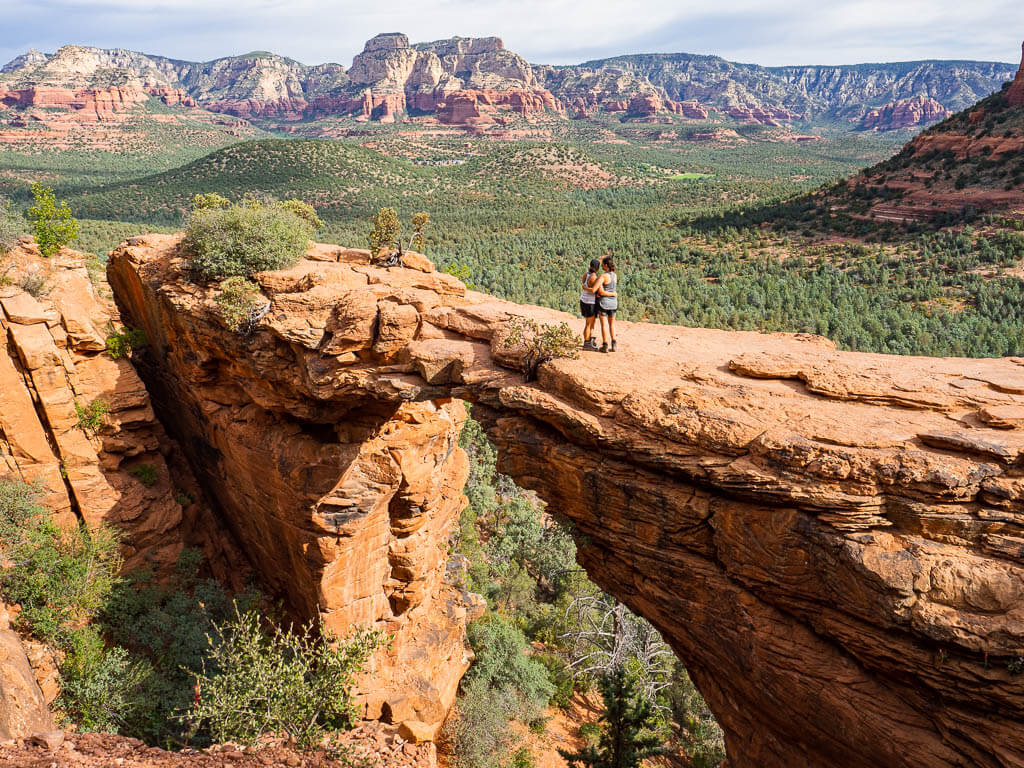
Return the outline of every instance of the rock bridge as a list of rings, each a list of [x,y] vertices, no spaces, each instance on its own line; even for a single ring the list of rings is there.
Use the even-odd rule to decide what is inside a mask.
[[[466,666],[462,625],[475,608],[444,580],[447,535],[461,507],[467,460],[455,441],[467,399],[499,450],[499,467],[575,524],[580,562],[594,581],[652,622],[674,648],[723,727],[733,767],[1024,766],[1024,679],[1015,660],[1024,654],[1024,360],[929,359],[840,352],[820,337],[747,333],[619,323],[620,352],[545,363],[533,384],[514,371],[518,355],[504,344],[511,317],[558,323],[570,316],[466,291],[460,282],[417,260],[418,269],[370,267],[367,252],[315,244],[296,268],[258,276],[271,308],[251,335],[232,333],[219,321],[211,291],[187,282],[177,235],[131,239],[110,256],[108,275],[125,320],[146,330],[151,346],[138,362],[164,426],[185,446],[194,471],[265,581],[304,614],[320,613],[332,627],[370,620],[395,633],[395,647],[375,668],[377,687],[364,698],[365,713],[437,731]]]

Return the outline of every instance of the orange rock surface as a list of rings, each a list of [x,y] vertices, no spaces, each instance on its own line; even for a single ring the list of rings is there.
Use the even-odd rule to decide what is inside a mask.
[[[1024,360],[928,359],[839,352],[825,339],[619,323],[620,352],[547,362],[531,384],[516,371],[522,352],[505,344],[513,317],[570,322],[571,316],[466,291],[456,279],[435,272],[371,267],[366,252],[316,245],[295,269],[257,276],[270,309],[251,336],[227,330],[214,311],[213,291],[188,283],[178,237],[152,235],[115,250],[108,269],[122,312],[147,329],[153,348],[147,382],[163,381],[156,405],[191,450],[190,458],[268,574],[278,573],[295,606],[324,613],[336,623],[370,617],[395,626],[419,609],[466,610],[431,569],[444,552],[416,564],[454,517],[464,463],[454,441],[459,414],[450,397],[469,399],[499,449],[499,468],[539,494],[576,526],[580,561],[592,578],[658,627],[688,668],[726,733],[733,768],[1018,765],[1024,763],[1024,690],[1007,665],[1024,654],[1024,568],[1021,564],[1024,434],[1009,416],[1024,406]],[[443,685],[435,684],[421,700],[389,702],[394,718],[423,719]],[[436,662],[428,674],[451,682],[459,665]]]
[[[118,317],[113,304],[99,293],[90,279],[81,254],[66,250],[49,259],[41,259],[32,241],[25,241],[6,257],[6,275],[11,284],[0,288],[0,473],[39,484],[47,494],[44,500],[60,525],[69,526],[80,520],[93,527],[105,522],[122,530],[126,570],[149,567],[158,573],[172,567],[184,545],[203,547],[226,581],[241,586],[247,570],[229,541],[219,536],[194,480],[155,416],[145,387],[128,359],[113,360],[106,352],[106,339]],[[84,430],[78,413],[98,402],[108,409],[96,430]],[[17,286],[26,274],[39,275],[44,285],[38,299]],[[131,470],[142,465],[153,466],[158,480],[146,487]]]
[[[1008,102],[1012,105],[1019,106],[1024,105],[1024,44],[1022,44],[1022,59],[1021,64],[1016,76],[1007,93]]]

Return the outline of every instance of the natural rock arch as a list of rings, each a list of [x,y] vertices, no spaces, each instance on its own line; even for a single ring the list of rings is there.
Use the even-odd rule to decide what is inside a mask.
[[[579,559],[596,582],[655,624],[679,654],[725,730],[732,766],[1007,766],[1024,764],[1024,687],[1007,664],[1024,653],[1023,489],[1024,361],[908,358],[838,352],[823,338],[623,324],[621,352],[546,363],[536,383],[525,385],[501,339],[514,315],[558,322],[568,316],[472,293],[424,262],[419,270],[372,268],[365,252],[315,245],[295,269],[258,276],[272,307],[254,334],[244,337],[224,329],[213,308],[212,292],[186,282],[177,236],[136,238],[112,254],[108,272],[123,314],[146,331],[152,345],[140,367],[165,426],[185,444],[196,473],[219,503],[243,545],[296,606],[320,611],[340,625],[357,618],[381,621],[401,638],[380,696],[367,698],[367,714],[438,725],[465,666],[459,624],[469,608],[443,586],[443,537],[458,511],[466,464],[455,444],[460,408],[451,398],[469,399],[499,450],[499,467],[573,521],[579,536]]]

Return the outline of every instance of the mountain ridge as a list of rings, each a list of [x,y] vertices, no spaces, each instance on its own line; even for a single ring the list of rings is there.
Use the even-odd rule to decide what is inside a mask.
[[[374,36],[348,67],[332,62],[310,65],[271,52],[259,51],[195,62],[117,48],[64,46],[51,55],[30,50],[0,68],[0,86],[9,92],[37,88],[103,88],[134,83],[144,92],[175,93],[205,109],[245,118],[298,120],[338,115],[368,121],[394,122],[418,115],[438,117],[439,122],[475,126],[500,120],[503,113],[581,117],[620,113],[625,118],[650,119],[660,114],[705,119],[710,110],[743,122],[830,121],[857,126],[871,110],[885,111],[910,98],[934,99],[948,115],[980,100],[1014,76],[1012,63],[928,60],[879,64],[766,66],[733,62],[714,55],[679,53],[628,54],[571,65],[533,64],[506,47],[499,37],[459,37],[416,43],[398,32]],[[896,123],[893,128],[920,126],[942,114],[936,109],[910,113],[911,124]],[[11,96],[0,97],[9,107]]]

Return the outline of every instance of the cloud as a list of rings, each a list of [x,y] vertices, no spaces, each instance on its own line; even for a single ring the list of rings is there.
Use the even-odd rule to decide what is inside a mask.
[[[720,0],[716,2],[642,0],[626,3],[609,0],[433,0],[385,5],[351,0],[0,0],[0,18],[5,19],[0,45],[0,60],[5,61],[33,46],[49,52],[66,43],[129,48],[184,59],[203,60],[259,49],[275,51],[307,63],[337,61],[347,65],[366,39],[381,31],[403,31],[416,41],[463,35],[499,35],[510,48],[539,63],[568,63],[633,52],[688,52],[720,55],[728,59],[768,65],[811,63],[847,63],[935,58],[1016,61],[1024,26],[1024,6],[1017,0],[797,0]]]

